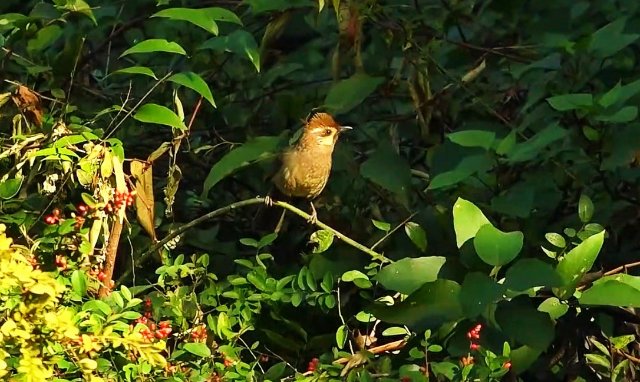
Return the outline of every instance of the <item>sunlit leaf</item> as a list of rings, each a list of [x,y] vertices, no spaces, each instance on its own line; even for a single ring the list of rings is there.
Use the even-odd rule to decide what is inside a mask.
[[[337,114],[345,113],[359,105],[370,95],[375,91],[378,86],[384,82],[384,78],[378,77],[371,77],[365,74],[359,73],[347,79],[339,81],[331,87],[325,99],[324,104],[329,110]]]
[[[182,55],[186,55],[186,51],[177,43],[168,41],[164,39],[149,39],[143,41],[124,51],[120,56],[121,57],[132,54],[138,54],[160,52],[173,53]]]
[[[195,91],[208,101],[212,106],[216,107],[211,91],[209,87],[205,81],[198,74],[191,72],[181,72],[183,73],[178,73],[168,78],[167,80],[184,86],[189,88]]]

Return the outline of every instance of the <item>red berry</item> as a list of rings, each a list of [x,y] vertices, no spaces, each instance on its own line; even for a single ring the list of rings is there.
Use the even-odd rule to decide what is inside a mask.
[[[52,215],[46,215],[44,218],[45,223],[49,225],[52,225],[57,223],[58,222],[58,218]]]
[[[62,269],[63,270],[67,268],[67,258],[61,255],[57,255],[55,261],[55,263],[57,267]]]
[[[88,211],[88,207],[86,204],[82,203],[81,203],[77,205],[76,208],[79,214],[82,216],[86,215],[86,214]]]
[[[503,367],[506,369],[510,369],[512,365],[511,362],[508,361],[504,363]]]
[[[475,343],[471,343],[470,345],[470,349],[473,350],[478,350],[480,347],[480,345]]]
[[[100,271],[97,276],[98,280],[102,282],[105,281],[106,277],[106,274],[102,271]]]

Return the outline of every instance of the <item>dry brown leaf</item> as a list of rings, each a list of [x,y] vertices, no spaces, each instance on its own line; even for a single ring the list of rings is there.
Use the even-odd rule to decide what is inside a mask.
[[[19,109],[31,123],[41,127],[43,118],[43,112],[40,99],[36,93],[24,86],[20,85],[16,90],[12,96],[13,101]]]
[[[136,195],[135,204],[137,217],[138,221],[142,227],[152,239],[155,243],[156,239],[154,224],[154,203],[153,186],[152,167],[151,163],[139,160],[133,160],[131,163],[131,173],[134,177],[136,181]]]

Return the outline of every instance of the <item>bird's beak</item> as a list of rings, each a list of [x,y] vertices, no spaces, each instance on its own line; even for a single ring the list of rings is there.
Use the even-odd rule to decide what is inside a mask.
[[[346,131],[354,129],[350,126],[340,126],[339,131],[341,133]]]

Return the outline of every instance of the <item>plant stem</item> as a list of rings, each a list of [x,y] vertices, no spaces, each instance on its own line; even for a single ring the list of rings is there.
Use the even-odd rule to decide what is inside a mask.
[[[265,203],[265,198],[261,197],[257,197],[232,203],[201,216],[181,226],[177,229],[169,233],[165,237],[134,257],[138,259],[136,267],[141,267],[153,254],[159,250],[166,244],[176,237],[199,224],[221,215],[225,214],[233,210],[247,206]],[[391,262],[391,260],[354,240],[345,235],[324,223],[318,221],[314,224],[322,229],[329,231],[339,239],[353,247],[369,255],[375,260],[385,263]],[[310,215],[286,202],[278,201],[274,201],[273,205],[286,209],[305,219],[309,219]],[[121,284],[133,271],[133,267],[124,272],[118,279],[118,284]]]

